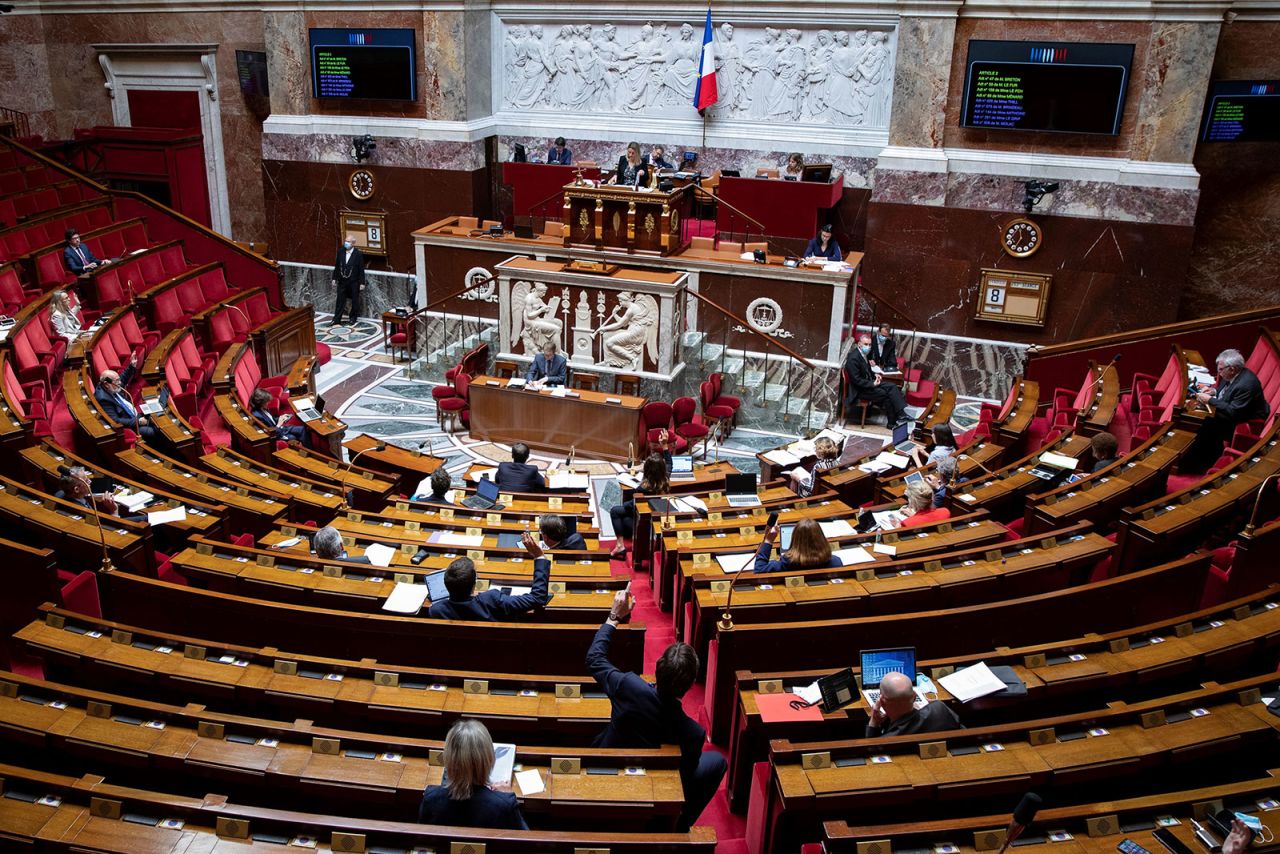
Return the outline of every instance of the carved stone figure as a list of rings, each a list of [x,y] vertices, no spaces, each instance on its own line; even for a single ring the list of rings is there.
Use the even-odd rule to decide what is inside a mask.
[[[513,345],[516,340],[522,341],[525,353],[531,355],[541,351],[546,343],[555,343],[561,350],[563,322],[556,317],[560,302],[560,297],[552,298],[549,302],[545,301],[547,286],[541,283],[532,283],[521,281],[512,285],[510,317],[511,323],[509,340]]]
[[[771,118],[783,118],[798,119],[802,105],[801,92],[807,69],[805,49],[800,45],[800,31],[795,29],[788,29],[783,35],[783,45],[778,54],[775,66],[775,78],[766,103],[766,113]]]
[[[606,366],[631,370],[643,370],[646,356],[652,361],[657,359],[657,325],[659,318],[658,304],[652,296],[645,294],[634,295],[630,292],[625,291],[618,293],[618,304],[606,322],[595,331],[602,337],[604,351],[602,361]]]
[[[718,43],[715,51],[717,66],[717,86],[721,102],[733,109],[738,104],[741,93],[742,73],[742,58],[740,46],[733,41],[734,27],[731,23],[727,22],[720,25],[717,41]]]
[[[669,104],[691,103],[699,74],[699,64],[701,57],[701,45],[693,41],[693,28],[689,23],[681,24],[679,41],[668,50],[667,55],[668,65],[664,73],[660,95],[660,99]]]
[[[529,108],[538,102],[548,87],[549,77],[553,69],[546,54],[542,40],[542,26],[533,24],[528,30],[529,37],[519,42],[515,64],[517,71],[514,82],[514,89],[507,98],[511,104],[520,108]]]

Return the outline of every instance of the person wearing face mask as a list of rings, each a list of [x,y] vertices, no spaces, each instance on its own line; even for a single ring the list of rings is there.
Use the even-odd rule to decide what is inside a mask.
[[[348,233],[341,247],[337,253],[332,274],[332,283],[336,290],[336,299],[334,313],[330,325],[341,324],[344,311],[350,301],[349,323],[355,324],[360,314],[360,292],[365,284],[365,263],[363,254],[355,245],[355,235]]]
[[[861,399],[884,410],[888,426],[892,429],[908,422],[905,398],[901,389],[893,383],[883,383],[881,375],[874,372],[869,361],[871,350],[871,336],[865,332],[858,336],[857,346],[851,349],[844,366],[847,382],[845,405],[846,419],[850,416],[854,406]]]
[[[899,367],[896,352],[896,344],[893,338],[890,324],[882,322],[872,340],[872,348],[869,359],[871,364],[879,367],[885,372],[896,372]]]

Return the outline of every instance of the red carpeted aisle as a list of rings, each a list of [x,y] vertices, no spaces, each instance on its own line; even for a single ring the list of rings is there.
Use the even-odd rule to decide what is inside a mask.
[[[632,577],[631,589],[636,602],[631,621],[646,625],[644,668],[645,674],[653,674],[657,660],[665,649],[675,640],[672,618],[658,608],[652,592],[649,575],[642,573],[632,573],[629,557],[625,560],[612,560],[611,565],[614,574]],[[698,825],[711,826],[716,830],[719,853],[736,851],[745,835],[745,817],[729,812],[722,782],[721,787],[698,821]],[[696,683],[684,698],[685,712],[704,725],[704,683]],[[611,549],[615,543],[602,541],[601,548]],[[717,749],[711,745],[706,749]]]

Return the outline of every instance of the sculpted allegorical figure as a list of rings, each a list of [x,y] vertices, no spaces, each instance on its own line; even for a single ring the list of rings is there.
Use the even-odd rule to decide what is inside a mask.
[[[534,24],[528,28],[529,37],[519,42],[516,64],[518,71],[509,91],[509,100],[514,106],[524,109],[532,108],[543,96],[553,69],[542,41],[542,26]]]
[[[693,40],[694,31],[690,23],[681,24],[679,40],[667,52],[668,65],[664,73],[662,86],[660,92],[660,100],[669,104],[678,104],[687,103],[692,100],[699,74],[699,64],[701,57],[701,44]]]
[[[775,67],[776,77],[770,90],[766,104],[766,112],[769,118],[797,119],[802,105],[801,92],[804,82],[807,66],[805,49],[800,45],[800,31],[796,29],[789,29],[783,34],[782,48],[778,55]]]
[[[523,343],[525,353],[532,355],[541,351],[549,342],[560,348],[563,323],[556,315],[560,301],[558,297],[546,301],[547,286],[542,283],[517,282],[512,286],[510,310],[511,328],[509,340],[512,347],[517,339]]]
[[[605,24],[602,29],[603,35],[595,44],[603,74],[603,80],[596,103],[597,108],[606,111],[614,111],[620,106],[628,102],[624,81],[624,76],[636,54],[617,42],[617,28],[612,24]]]
[[[617,305],[607,321],[595,331],[603,338],[603,363],[611,367],[633,370],[643,370],[646,351],[650,360],[657,360],[657,326],[659,311],[656,300],[651,296],[644,294],[635,295],[625,291],[619,293]]]
[[[743,74],[741,49],[734,39],[734,25],[726,21],[720,26],[717,39],[718,43],[715,51],[717,66],[717,85],[720,95],[720,103],[726,105],[729,111],[739,110]]]

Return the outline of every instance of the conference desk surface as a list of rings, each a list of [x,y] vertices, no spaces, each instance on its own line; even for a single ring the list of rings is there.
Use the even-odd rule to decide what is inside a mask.
[[[471,434],[473,438],[503,443],[524,442],[532,447],[563,453],[575,449],[580,454],[591,457],[627,460],[629,446],[641,447],[641,413],[647,398],[583,390],[572,390],[573,396],[555,397],[549,388],[539,391],[507,387],[507,381],[489,376],[478,376],[470,386]]]

